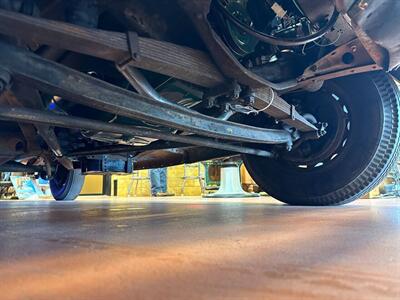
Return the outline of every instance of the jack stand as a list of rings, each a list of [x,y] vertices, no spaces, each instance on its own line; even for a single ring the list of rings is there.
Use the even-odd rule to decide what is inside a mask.
[[[248,193],[243,190],[241,186],[239,167],[238,163],[230,162],[225,162],[221,167],[221,177],[220,186],[218,191],[212,194],[204,195],[203,198],[240,198],[255,197],[259,197],[260,195],[256,193]]]

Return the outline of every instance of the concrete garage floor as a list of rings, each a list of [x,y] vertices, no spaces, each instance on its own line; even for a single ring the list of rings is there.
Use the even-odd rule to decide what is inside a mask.
[[[94,198],[69,203],[13,201],[0,201],[0,299],[251,299],[400,299],[400,200],[361,200],[353,204],[341,207],[319,208],[289,207],[269,199],[222,201],[206,201],[202,199],[157,199],[157,202],[134,199],[109,200]]]

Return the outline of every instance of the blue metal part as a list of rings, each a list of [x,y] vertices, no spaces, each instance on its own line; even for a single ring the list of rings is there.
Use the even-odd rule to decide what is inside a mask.
[[[133,160],[132,156],[128,155],[127,157],[107,155],[103,155],[99,156],[95,156],[90,158],[85,158],[81,160],[82,173],[86,174],[91,173],[95,173],[99,174],[106,173],[132,173],[133,169]]]

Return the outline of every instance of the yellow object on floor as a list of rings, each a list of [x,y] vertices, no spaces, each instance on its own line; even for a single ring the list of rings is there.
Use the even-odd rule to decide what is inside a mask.
[[[80,195],[101,195],[103,192],[103,176],[101,175],[86,175],[85,177],[85,181],[81,192]]]
[[[177,196],[181,196],[182,187],[183,183],[184,169],[184,165],[175,166],[167,168],[167,178],[168,192],[173,193]],[[117,196],[122,197],[128,197],[128,192],[129,186],[132,182],[132,174],[127,175],[112,175],[112,185],[117,181]],[[192,180],[186,180],[184,191],[184,196],[201,196],[201,188],[198,179],[194,179]],[[139,197],[150,196],[150,182],[147,180],[139,180],[136,195]],[[197,168],[191,168],[187,170],[187,176],[195,177],[198,176],[198,172]],[[139,170],[139,176],[145,177],[148,176],[148,170]],[[136,183],[135,181],[131,190],[131,196],[133,196]],[[204,175],[204,167],[201,163],[200,172]],[[114,191],[114,187],[113,185],[110,190]]]

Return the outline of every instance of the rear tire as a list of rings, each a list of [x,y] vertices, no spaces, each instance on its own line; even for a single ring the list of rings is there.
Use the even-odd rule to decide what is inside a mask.
[[[391,77],[382,72],[375,72],[336,79],[325,83],[321,91],[306,94],[303,103],[312,102],[309,106],[314,116],[321,121],[329,120],[328,134],[319,140],[306,142],[302,149],[295,150],[286,157],[276,160],[247,155],[243,155],[244,162],[249,172],[258,185],[271,196],[283,202],[294,205],[315,205],[315,206],[344,204],[356,200],[377,186],[384,178],[396,159],[399,146],[399,98],[398,89]]]
[[[72,201],[76,199],[79,195],[82,189],[84,182],[84,176],[82,174],[80,169],[68,170],[62,166],[58,165],[55,173],[53,178],[49,181],[51,193],[56,201]]]

